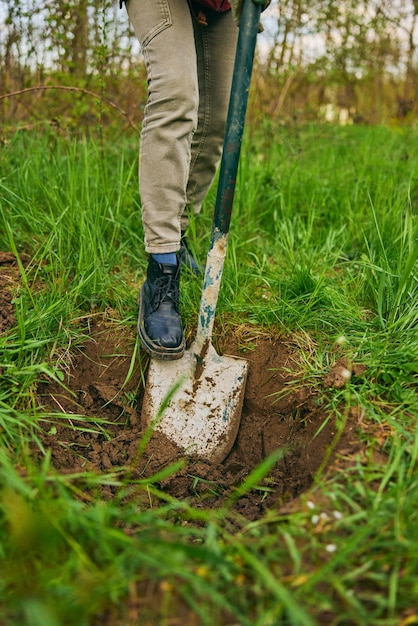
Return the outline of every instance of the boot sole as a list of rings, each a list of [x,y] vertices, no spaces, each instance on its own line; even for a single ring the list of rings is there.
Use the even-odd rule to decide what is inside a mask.
[[[148,335],[145,329],[144,320],[144,310],[142,294],[143,287],[141,288],[138,299],[139,309],[137,329],[140,343],[143,349],[153,358],[161,360],[177,360],[183,357],[185,350],[185,341],[183,337],[179,346],[173,348],[160,346],[153,341]]]

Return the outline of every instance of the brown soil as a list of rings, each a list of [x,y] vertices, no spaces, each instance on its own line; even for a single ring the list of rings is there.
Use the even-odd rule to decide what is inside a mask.
[[[335,418],[324,409],[324,400],[328,387],[342,387],[352,374],[362,374],[344,360],[338,361],[315,389],[304,382],[300,359],[300,339],[272,337],[249,328],[240,328],[228,333],[225,342],[216,345],[218,352],[243,356],[250,362],[240,426],[236,440],[228,457],[221,463],[204,462],[195,458],[188,458],[161,434],[154,433],[146,447],[142,449],[141,407],[147,361],[134,355],[136,338],[133,329],[103,321],[88,325],[89,338],[82,347],[67,356],[63,385],[46,380],[38,386],[38,400],[50,417],[40,438],[44,448],[50,450],[53,467],[60,472],[78,472],[88,470],[101,473],[126,467],[134,479],[151,476],[183,457],[183,467],[157,483],[160,488],[170,495],[198,506],[213,507],[220,505],[262,460],[278,449],[283,450],[283,456],[259,485],[243,495],[235,504],[235,510],[250,519],[255,519],[271,508],[280,508],[309,488],[318,470],[322,470],[334,459],[337,452],[352,452],[360,446],[354,434],[360,419],[354,413],[350,414],[343,433],[336,428]],[[13,293],[19,281],[19,269],[14,255],[0,252],[0,333],[5,332],[14,325]],[[23,265],[29,260],[22,258]]]
[[[260,462],[277,449],[284,449],[284,456],[259,486],[242,496],[235,505],[236,511],[250,519],[258,518],[268,508],[279,507],[309,488],[325,457],[330,461],[338,450],[356,445],[351,424],[342,435],[337,433],[334,417],[323,410],[320,393],[301,383],[297,340],[273,338],[262,334],[255,335],[241,329],[239,337],[230,337],[227,345],[221,347],[224,352],[243,355],[237,346],[248,346],[244,355],[250,364],[240,427],[233,449],[223,463],[211,463],[187,457],[182,468],[160,482],[158,486],[167,493],[182,500],[186,499],[194,505],[209,507],[218,506]],[[53,464],[59,471],[76,472],[88,469],[103,472],[122,467],[129,467],[133,478],[151,476],[185,455],[161,434],[155,433],[144,450],[139,451],[142,433],[140,414],[143,391],[140,362],[137,358],[131,378],[126,382],[136,341],[131,330],[99,323],[91,331],[91,337],[73,358],[65,380],[67,391],[57,383],[45,382],[39,392],[40,401],[47,410],[57,412],[57,419],[43,436],[43,444],[51,451]],[[63,413],[106,419],[105,433],[93,425],[93,431],[75,430],[58,415]],[[341,363],[327,375],[326,386],[340,385]]]
[[[13,327],[16,321],[14,313],[14,308],[12,303],[15,288],[20,281],[20,270],[16,258],[13,254],[0,251],[0,334]],[[23,255],[20,258],[23,267],[27,265],[29,258]]]

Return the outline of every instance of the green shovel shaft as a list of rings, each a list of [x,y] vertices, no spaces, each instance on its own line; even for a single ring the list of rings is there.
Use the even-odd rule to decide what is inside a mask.
[[[212,236],[217,232],[227,234],[229,229],[236,183],[242,140],[244,129],[253,64],[260,16],[261,6],[252,0],[244,0],[240,21],[239,32],[232,84],[224,142],[213,224],[213,231]]]
[[[232,210],[248,100],[261,8],[261,4],[255,0],[244,0],[240,20],[239,32],[223,148],[212,230],[210,247],[207,259],[203,290],[201,299],[197,333],[194,345],[198,360],[203,358],[211,339],[218,297],[226,253],[226,248]]]

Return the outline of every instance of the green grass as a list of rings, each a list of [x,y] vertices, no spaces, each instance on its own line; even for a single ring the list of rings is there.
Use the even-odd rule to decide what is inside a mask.
[[[174,500],[156,489],[157,478],[131,482],[123,470],[109,474],[60,475],[51,468],[47,452],[40,468],[30,461],[29,447],[35,443],[42,416],[34,401],[37,383],[44,378],[59,378],[67,355],[86,338],[86,320],[102,314],[135,329],[137,290],[146,269],[137,185],[137,137],[128,137],[100,145],[89,139],[74,140],[49,134],[34,136],[22,132],[12,136],[0,151],[0,250],[29,253],[30,265],[21,268],[21,285],[15,292],[16,326],[0,337],[0,624],[27,626],[91,625],[118,611],[136,591],[142,598],[152,581],[162,586],[154,607],[143,607],[143,623],[168,624],[170,615],[190,605],[204,625],[238,623],[247,626],[330,624],[395,625],[417,623],[418,570],[417,385],[418,359],[418,135],[416,130],[384,127],[284,127],[267,122],[244,143],[225,270],[217,313],[220,320],[216,333],[242,322],[269,333],[302,335],[300,381],[316,385],[339,355],[367,366],[367,377],[354,378],[342,389],[329,390],[324,401],[345,420],[350,406],[361,406],[382,437],[364,432],[371,455],[334,474],[318,473],[308,503],[281,517],[272,511],[256,523],[236,517],[230,510],[208,511]],[[203,259],[207,250],[215,192],[212,188],[200,219],[193,226],[195,248]],[[192,279],[182,290],[183,317],[189,332],[194,328],[201,285]],[[237,492],[236,498],[258,482],[272,460],[254,472]],[[373,451],[383,451],[389,456],[386,465],[374,460]],[[111,484],[114,500],[102,500],[101,490]],[[153,493],[163,502],[158,508],[147,505]]]

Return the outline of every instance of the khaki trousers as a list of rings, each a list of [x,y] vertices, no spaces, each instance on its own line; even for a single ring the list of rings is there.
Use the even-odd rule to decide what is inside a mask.
[[[128,0],[127,7],[130,20],[140,44],[146,67],[149,89],[141,133],[139,177],[146,251],[150,253],[167,253],[179,250],[180,232],[188,226],[187,212],[191,210],[197,215],[212,182],[221,156],[238,31],[231,12],[217,14],[210,19],[207,26],[199,25],[192,15],[187,0]]]

